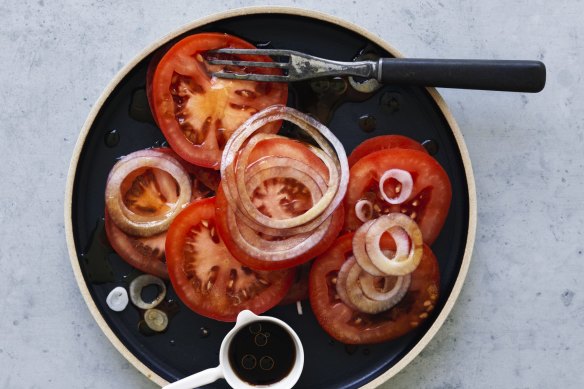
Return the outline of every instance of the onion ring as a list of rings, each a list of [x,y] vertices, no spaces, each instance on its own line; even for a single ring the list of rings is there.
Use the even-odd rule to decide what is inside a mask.
[[[423,254],[423,243],[422,234],[417,224],[409,217],[400,213],[392,213],[384,215],[373,221],[366,233],[365,240],[365,249],[372,263],[381,271],[387,275],[393,275],[398,276],[407,274],[413,272],[420,262]],[[387,231],[390,233],[396,242],[396,254],[393,259],[390,259],[383,254],[380,245],[381,236]],[[403,246],[407,244],[410,239],[411,243],[406,255]],[[402,228],[409,238],[398,231]],[[392,227],[400,227],[398,230]]]
[[[411,196],[413,188],[413,178],[409,172],[401,169],[389,169],[382,174],[379,181],[379,190],[381,195],[386,202],[396,205],[404,202]],[[398,193],[398,196],[394,198],[389,198],[384,190],[384,184],[386,180],[391,178],[397,180],[400,184],[399,191],[396,187],[396,193]]]
[[[366,199],[360,199],[355,205],[355,213],[358,219],[364,223],[372,219],[373,213],[373,206],[372,202]],[[363,207],[369,207],[369,211],[367,214]]]
[[[108,212],[116,226],[128,234],[141,237],[149,237],[167,230],[174,217],[190,202],[192,188],[190,177],[182,165],[170,155],[154,150],[142,150],[130,154],[119,160],[111,170],[106,184],[105,201]],[[167,173],[177,182],[179,190],[178,197],[174,203],[168,204],[169,210],[162,215],[152,216],[140,215],[129,209],[124,202],[124,195],[121,191],[122,184],[127,177],[134,172],[146,168],[158,169]]]

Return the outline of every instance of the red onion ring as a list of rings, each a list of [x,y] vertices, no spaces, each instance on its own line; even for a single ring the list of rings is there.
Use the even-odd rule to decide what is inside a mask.
[[[413,272],[420,262],[423,254],[423,243],[422,234],[417,224],[409,217],[400,213],[392,213],[381,216],[374,220],[367,230],[365,238],[365,248],[373,265],[387,275],[401,276]],[[385,256],[380,246],[380,241],[381,237],[386,231],[390,233],[396,242],[396,255],[391,259]],[[411,243],[409,249],[403,249]],[[405,233],[398,232],[402,229]]]
[[[128,234],[143,237],[151,236],[165,231],[174,218],[188,203],[191,197],[191,181],[187,171],[176,159],[167,154],[153,150],[141,150],[123,157],[114,165],[108,177],[105,194],[105,201],[108,213],[116,226]],[[147,216],[138,214],[127,208],[123,201],[124,195],[121,191],[122,184],[128,175],[137,170],[146,168],[150,168],[162,170],[174,178],[179,188],[179,194],[174,204],[168,204],[170,209],[165,214],[154,216]]]
[[[385,201],[391,204],[400,204],[406,201],[411,195],[413,188],[413,180],[411,174],[407,171],[400,169],[389,169],[382,174],[379,181],[379,190],[381,195]],[[397,180],[400,184],[399,191],[396,187],[396,193],[398,193],[398,196],[394,198],[389,198],[384,190],[384,184],[386,180],[391,178]]]

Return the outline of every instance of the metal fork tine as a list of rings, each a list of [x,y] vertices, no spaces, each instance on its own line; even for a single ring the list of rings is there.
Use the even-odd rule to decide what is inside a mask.
[[[210,64],[217,65],[229,65],[247,67],[252,67],[275,68],[280,68],[285,69],[289,67],[289,63],[273,62],[249,61],[232,60],[216,59],[207,59],[206,62]]]
[[[257,55],[280,56],[290,56],[290,50],[268,49],[246,49],[228,48],[219,49],[210,51],[207,53],[226,54],[236,54],[243,55],[241,54]]]
[[[220,72],[216,72],[211,74],[214,76],[225,79],[229,79],[244,80],[264,82],[286,82],[290,80],[288,75],[276,75],[256,74],[240,73]]]

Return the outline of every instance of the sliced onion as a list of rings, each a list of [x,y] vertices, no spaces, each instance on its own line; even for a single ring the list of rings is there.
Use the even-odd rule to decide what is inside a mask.
[[[379,292],[375,285],[379,278],[372,276],[365,272],[362,272],[359,278],[361,288],[365,296],[373,300],[380,301],[387,301],[391,302],[391,306],[397,304],[406,294],[411,282],[411,273],[404,276],[388,276],[384,277],[384,282],[388,283],[395,280],[393,287],[389,290]]]
[[[375,276],[384,276],[387,275],[380,270],[372,263],[368,253],[365,246],[365,240],[367,232],[372,224],[373,224],[374,220],[370,220],[358,228],[353,237],[352,246],[353,250],[353,254],[356,260],[363,269],[368,273]]]
[[[119,286],[110,291],[106,299],[107,306],[114,311],[119,312],[123,311],[127,306],[129,301],[128,294],[125,288]]]
[[[130,298],[132,302],[136,307],[147,310],[155,307],[163,301],[166,295],[166,286],[163,280],[157,277],[147,274],[136,277],[130,284],[129,290],[130,292]],[[156,285],[159,289],[159,293],[155,299],[151,302],[144,301],[141,295],[143,288],[150,285]]]
[[[351,301],[348,296],[347,287],[347,278],[350,271],[353,267],[358,266],[357,262],[353,256],[351,256],[344,262],[339,271],[337,275],[336,288],[337,293],[341,301],[345,304],[351,308],[355,310],[360,310]]]
[[[148,237],[165,231],[174,218],[191,199],[191,181],[188,173],[180,163],[170,155],[154,150],[142,150],[125,156],[116,163],[110,172],[106,186],[105,199],[107,210],[116,226],[128,234],[141,237]],[[179,194],[166,193],[173,202],[167,204],[169,210],[163,214],[154,216],[140,215],[127,208],[124,202],[124,193],[120,190],[125,179],[136,171],[147,168],[152,168],[156,178],[165,181],[172,179],[176,180],[179,188]],[[163,172],[156,172],[157,169]]]
[[[358,264],[351,268],[347,276],[346,285],[348,297],[352,304],[360,311],[365,313],[374,314],[388,310],[397,304],[407,292],[409,285],[404,282],[404,277],[400,277],[402,282],[397,283],[385,296],[379,295],[380,298],[374,299],[367,296],[364,292],[362,284],[362,277],[369,279],[374,278],[364,272]],[[371,293],[371,289],[375,289],[373,284],[372,288],[368,288]]]
[[[364,271],[354,257],[350,257],[343,264],[338,272],[336,284],[336,290],[341,301],[351,308],[358,311],[370,314],[375,314],[389,309],[396,305],[403,298],[407,292],[410,284],[411,276],[409,275],[397,277],[397,279],[391,290],[380,292],[375,286],[375,282],[379,277],[372,276]],[[393,276],[384,276],[385,282],[390,282]]]
[[[422,234],[417,224],[409,217],[400,213],[391,213],[386,215],[381,216],[373,221],[366,233],[365,240],[365,249],[374,266],[387,275],[393,275],[398,276],[408,274],[414,271],[420,262],[423,254],[423,243]],[[386,232],[390,232],[396,243],[396,253],[394,257],[390,259],[384,255],[380,246],[381,236]],[[408,246],[407,250],[403,249]],[[403,230],[404,234],[399,230]]]
[[[152,330],[156,332],[163,332],[167,328],[169,321],[168,316],[165,312],[155,308],[151,308],[144,312],[144,320],[147,326]]]
[[[379,190],[381,195],[385,201],[391,204],[400,204],[407,200],[411,195],[413,188],[413,180],[411,174],[407,171],[400,169],[389,169],[382,174],[379,181]],[[399,189],[396,189],[397,197],[393,198],[389,198],[385,192],[384,187],[385,182],[391,178],[396,179],[399,183]]]
[[[316,246],[326,234],[333,215],[320,226],[315,231],[301,235],[294,236],[283,240],[272,241],[265,239],[260,235],[242,222],[241,223],[236,219],[233,209],[227,209],[226,212],[227,227],[233,241],[237,244],[240,249],[250,256],[260,260],[271,261],[281,261],[299,256]]]
[[[355,206],[355,212],[358,219],[364,223],[372,219],[373,213],[373,205],[371,201],[364,199],[358,200]],[[371,210],[367,213],[365,209],[367,207]]]

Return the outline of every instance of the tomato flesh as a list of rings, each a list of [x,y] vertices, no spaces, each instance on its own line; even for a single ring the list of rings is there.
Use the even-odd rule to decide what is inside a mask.
[[[309,291],[311,307],[321,327],[332,337],[344,343],[351,344],[368,344],[386,341],[399,337],[418,327],[429,315],[437,303],[439,290],[439,269],[437,260],[429,247],[425,244],[423,258],[415,271],[411,275],[411,283],[408,292],[400,302],[389,310],[376,314],[367,314],[354,310],[342,302],[336,291],[336,279],[341,266],[352,253],[352,243],[353,233],[348,233],[338,238],[329,251],[316,259],[312,266],[309,277]]]
[[[159,61],[149,81],[150,103],[155,119],[174,151],[187,161],[197,165],[218,169],[223,148],[231,135],[247,118],[261,110],[275,104],[285,104],[287,100],[287,83],[271,83],[221,79],[209,76],[214,71],[247,71],[243,69],[231,69],[215,65],[209,65],[203,56],[225,59],[242,59],[256,61],[272,61],[269,57],[247,55],[243,57],[228,55],[210,54],[206,51],[222,48],[238,48],[251,49],[256,47],[241,39],[227,34],[215,33],[202,33],[186,37],[169,49]],[[278,74],[278,69],[255,68],[247,70],[268,74]],[[271,123],[265,127],[265,132],[277,132],[280,123]]]
[[[409,149],[390,149],[373,152],[360,159],[350,170],[350,183],[344,202],[346,211],[345,228],[348,232],[356,230],[363,222],[356,217],[355,206],[359,200],[364,199],[372,201],[372,219],[380,215],[395,212],[400,212],[409,216],[418,223],[423,235],[424,242],[431,245],[438,236],[446,219],[450,205],[452,194],[450,181],[445,171],[434,158],[426,153]],[[404,203],[396,205],[389,204],[381,197],[379,189],[379,180],[383,173],[390,169],[400,169],[409,172],[412,176],[414,183],[412,193]],[[398,182],[391,179],[386,181],[383,189],[388,197],[395,197],[398,190]]]
[[[168,231],[166,244],[167,262],[170,279],[178,296],[190,309],[204,316],[223,321],[234,321],[241,310],[248,309],[259,315],[277,304],[288,291],[294,276],[294,269],[269,272],[254,270],[241,264],[228,251],[218,233],[215,224],[215,198],[209,198],[192,203],[175,218]]]
[[[145,216],[161,216],[167,213],[171,208],[168,204],[176,202],[178,198],[179,190],[177,182],[170,174],[162,170],[155,168],[145,168],[136,170],[127,176],[122,183],[120,190],[123,195],[123,201],[127,208],[137,214]]]

